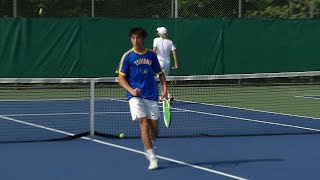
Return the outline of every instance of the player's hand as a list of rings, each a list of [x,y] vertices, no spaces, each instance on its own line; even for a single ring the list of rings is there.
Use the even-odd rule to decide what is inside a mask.
[[[162,92],[161,96],[161,100],[163,100],[167,99],[168,93],[166,92]]]
[[[134,96],[139,96],[141,92],[142,91],[138,88],[136,88],[131,91],[133,92],[129,92]]]
[[[175,64],[173,67],[173,69],[178,69],[178,64]]]

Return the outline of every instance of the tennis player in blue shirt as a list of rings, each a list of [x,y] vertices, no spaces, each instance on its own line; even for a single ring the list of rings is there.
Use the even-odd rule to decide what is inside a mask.
[[[161,69],[159,62],[155,53],[151,50],[147,50],[144,46],[144,41],[148,33],[143,28],[134,28],[130,30],[129,35],[133,48],[125,53],[122,57],[117,71],[118,75],[118,84],[126,90],[126,94],[129,100],[129,102],[132,120],[139,122],[141,131],[141,138],[146,152],[147,152],[150,163],[148,169],[151,170],[158,168],[158,161],[154,152],[153,147],[152,140],[158,136],[158,120],[159,116],[158,101],[158,91],[154,73],[158,74],[160,82],[163,86],[161,98],[167,97],[167,85],[165,75]]]

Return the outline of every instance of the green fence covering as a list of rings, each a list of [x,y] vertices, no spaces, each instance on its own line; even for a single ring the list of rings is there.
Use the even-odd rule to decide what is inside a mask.
[[[320,20],[259,19],[134,19],[84,18],[1,18],[0,23],[0,77],[97,77],[116,76],[115,71],[124,52],[131,48],[128,32],[130,28],[139,26],[145,28],[149,34],[145,42],[147,48],[152,49],[152,41],[157,36],[156,28],[160,26],[167,26],[169,38],[173,40],[177,50],[180,68],[176,70],[171,70],[170,75],[234,74],[278,72],[311,71],[320,70],[320,55],[319,51],[320,43]]]

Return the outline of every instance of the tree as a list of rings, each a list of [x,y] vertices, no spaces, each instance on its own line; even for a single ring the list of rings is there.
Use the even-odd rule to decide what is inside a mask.
[[[317,2],[315,3],[319,5],[319,0],[268,0],[261,2],[262,1],[258,2],[260,0],[247,0],[247,7],[249,3],[250,4],[256,8],[247,9],[246,12],[246,17],[253,17],[274,18],[308,18],[313,16],[314,8],[315,4],[312,2]]]
[[[229,1],[223,0],[179,0],[179,17],[187,17],[185,18],[192,17],[204,18],[221,17],[237,17],[238,15],[238,0]]]
[[[231,18],[236,18],[241,12],[241,17],[250,18],[316,18],[320,17],[320,0],[178,0],[178,7],[179,17],[188,18],[220,18],[224,17]],[[169,18],[172,14],[172,3],[175,0],[95,0],[95,15],[101,17],[116,17],[129,18],[133,17],[138,18]],[[17,14],[21,17],[38,17],[39,8],[43,7],[43,17],[80,17],[85,16],[90,17],[92,12],[91,0],[17,0]],[[13,0],[0,0],[0,17],[13,17]],[[241,2],[241,6],[239,6],[239,2]]]

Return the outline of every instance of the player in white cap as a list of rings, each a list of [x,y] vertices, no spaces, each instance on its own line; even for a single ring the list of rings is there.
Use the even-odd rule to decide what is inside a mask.
[[[153,42],[153,51],[156,52],[160,65],[166,76],[168,76],[169,75],[171,59],[170,57],[171,53],[172,52],[174,60],[174,64],[173,68],[177,70],[179,66],[178,63],[176,48],[171,40],[167,38],[167,29],[164,27],[158,27],[157,30],[159,37],[155,38]],[[172,97],[169,93],[168,95],[168,99],[172,100]]]

